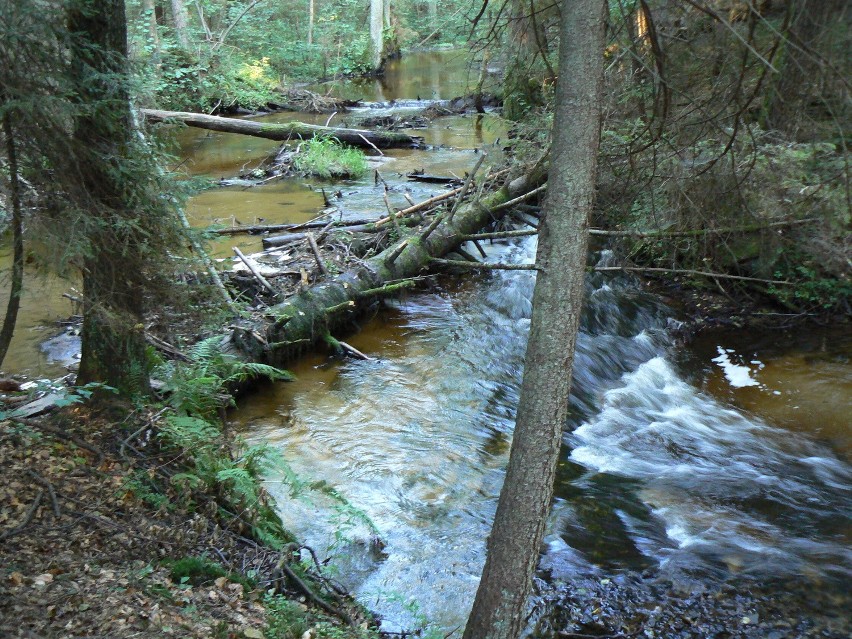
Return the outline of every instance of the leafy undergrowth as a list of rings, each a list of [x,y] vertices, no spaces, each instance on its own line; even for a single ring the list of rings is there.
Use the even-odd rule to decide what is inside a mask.
[[[308,630],[312,637],[363,638],[371,635],[372,618],[345,596],[334,592],[300,563],[296,544],[275,550],[251,540],[252,526],[224,510],[215,494],[194,493],[188,498],[184,488],[170,483],[169,474],[180,468],[181,455],[158,445],[151,418],[119,421],[98,417],[82,407],[73,407],[54,417],[0,422],[0,625],[0,637],[101,637],[299,638]],[[140,453],[140,437],[149,441]]]

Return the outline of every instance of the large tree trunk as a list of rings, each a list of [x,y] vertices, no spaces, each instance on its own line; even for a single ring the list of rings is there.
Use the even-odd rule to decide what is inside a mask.
[[[396,132],[380,132],[368,130],[328,127],[297,122],[285,123],[266,123],[249,120],[228,118],[195,113],[142,109],[141,112],[149,122],[160,122],[170,120],[179,121],[189,126],[224,132],[241,134],[281,141],[293,139],[307,139],[319,136],[326,136],[335,138],[341,142],[354,146],[366,148],[378,147],[382,148],[418,146],[423,138]]]
[[[588,219],[593,205],[599,137],[603,66],[605,0],[563,0],[562,7],[560,73],[557,85],[549,186],[539,230],[537,265],[539,269],[533,300],[532,318],[519,405],[507,472],[487,548],[487,560],[472,611],[463,638],[514,639],[519,635],[552,499],[554,481],[568,405],[572,365],[582,300],[588,236]]]
[[[144,338],[143,299],[134,281],[138,266],[133,259],[134,251],[146,241],[141,232],[124,242],[116,240],[123,233],[133,235],[136,222],[132,211],[127,210],[126,192],[117,163],[126,155],[132,134],[132,121],[125,81],[127,46],[124,0],[72,0],[68,12],[68,31],[76,36],[71,51],[71,64],[82,114],[76,118],[74,133],[75,148],[81,155],[80,175],[90,199],[87,224],[90,247],[83,264],[83,306],[82,351],[77,383],[102,382],[129,394],[147,391],[148,387],[146,344]]]
[[[451,220],[445,219],[423,240],[423,229],[418,230],[383,252],[362,262],[359,267],[345,272],[330,281],[311,288],[284,303],[269,309],[265,315],[275,318],[269,326],[238,328],[232,333],[232,340],[247,358],[280,366],[324,338],[337,328],[350,324],[358,312],[373,304],[378,299],[402,288],[406,284],[386,286],[388,282],[398,282],[417,275],[429,268],[431,260],[445,255],[463,243],[463,236],[478,231],[492,220],[499,219],[506,210],[500,206],[509,200],[526,193],[545,179],[545,168],[536,166],[528,175],[515,179],[485,199],[459,208]]]

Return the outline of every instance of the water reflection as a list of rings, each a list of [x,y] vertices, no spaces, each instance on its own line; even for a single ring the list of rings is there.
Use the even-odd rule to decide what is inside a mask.
[[[449,99],[467,94],[476,83],[479,75],[479,63],[471,64],[468,51],[425,51],[388,61],[383,77],[331,82],[310,87],[319,92],[354,100],[358,99],[370,102],[386,102],[404,99],[428,100]]]

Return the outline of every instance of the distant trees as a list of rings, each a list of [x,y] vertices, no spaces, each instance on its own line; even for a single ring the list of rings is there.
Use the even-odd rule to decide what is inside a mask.
[[[447,42],[462,44],[470,29],[465,14],[474,7],[463,0],[311,0],[296,2],[274,0],[126,0],[132,56],[154,63],[146,66],[150,76],[147,85],[153,90],[146,105],[178,110],[226,110],[237,107],[258,108],[274,100],[273,89],[281,83],[322,78],[338,74],[373,73],[381,69],[384,61],[397,55],[402,47],[414,46],[426,41],[432,44]]]
[[[812,113],[814,109],[832,112],[841,117],[844,110],[848,111],[848,81],[846,88],[846,99],[837,100],[838,91],[829,88],[840,80],[838,75],[848,62],[841,59],[832,59],[832,51],[844,51],[843,42],[849,43],[849,32],[852,7],[844,0],[789,0],[784,21],[788,26],[787,39],[779,56],[779,73],[771,94],[766,120],[767,125],[796,137],[812,133],[806,125],[802,131],[803,118]]]

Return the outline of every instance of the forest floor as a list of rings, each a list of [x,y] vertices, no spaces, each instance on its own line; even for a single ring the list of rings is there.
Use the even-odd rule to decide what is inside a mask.
[[[164,460],[161,451],[139,456],[126,445],[128,436],[137,426],[98,416],[81,407],[72,407],[53,415],[0,424],[0,554],[0,637],[107,637],[114,639],[135,637],[262,638],[300,638],[326,635],[331,628],[339,639],[363,635],[371,621],[352,603],[336,603],[354,620],[350,627],[312,607],[305,592],[275,578],[277,561],[285,555],[259,545],[245,536],[245,531],[219,516],[216,501],[179,504],[160,495],[157,501],[138,488],[143,478],[156,479],[160,467],[175,460]]]

